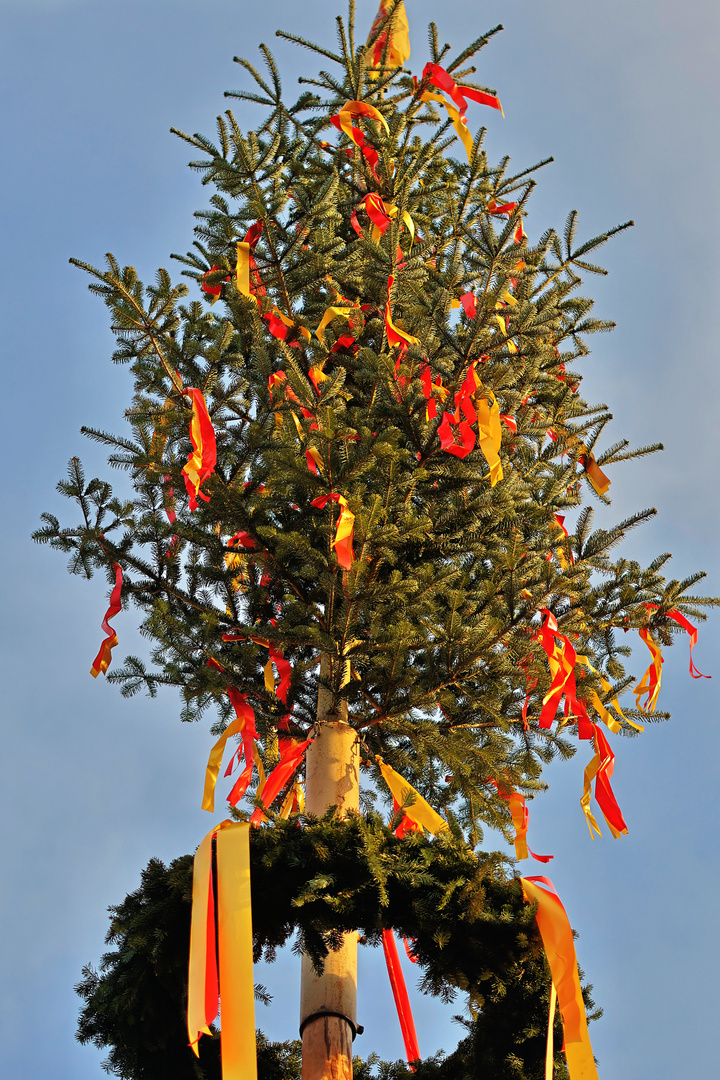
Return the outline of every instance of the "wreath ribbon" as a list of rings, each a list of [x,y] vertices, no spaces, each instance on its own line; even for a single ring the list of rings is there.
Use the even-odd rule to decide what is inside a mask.
[[[190,1045],[197,1056],[199,1039],[203,1033],[211,1034],[210,1025],[217,1015],[219,1003],[222,999],[221,1052],[223,1080],[257,1080],[255,1028],[249,845],[249,823],[225,820],[210,831],[199,846],[194,859],[187,1017]],[[216,923],[213,881],[213,839],[216,843],[216,861],[218,894]]]

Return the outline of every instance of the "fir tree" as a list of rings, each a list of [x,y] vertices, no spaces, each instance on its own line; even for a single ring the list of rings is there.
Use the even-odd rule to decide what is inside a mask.
[[[534,238],[527,217],[538,165],[516,171],[487,157],[482,127],[472,138],[463,120],[498,102],[493,92],[472,82],[474,59],[498,27],[451,56],[430,25],[430,65],[415,79],[394,53],[391,28],[403,5],[392,3],[366,43],[356,44],[352,3],[334,50],[280,34],[318,54],[326,65],[294,103],[286,103],[275,60],[261,45],[265,73],[238,59],[256,88],[228,95],[266,107],[259,129],[243,134],[231,110],[218,118],[216,140],[177,132],[202,156],[191,164],[214,193],[197,218],[195,250],[177,258],[190,285],[174,281],[164,268],[149,286],[109,254],[105,271],[77,261],[109,308],[118,345],[112,360],[129,365],[135,385],[125,435],[83,428],[130,478],[130,494],[115,495],[107,480],[87,480],[76,458],[59,489],[81,507],[80,525],[64,529],[50,514],[35,537],[70,554],[70,570],[89,577],[101,569],[141,613],[141,631],[152,644],[152,668],[130,655],[107,676],[127,695],[168,685],[180,689],[185,721],[217,709],[216,735],[233,716],[232,694],[242,694],[256,716],[263,765],[271,768],[286,740],[310,737],[319,721],[344,720],[356,731],[367,784],[379,783],[382,760],[404,776],[474,849],[486,826],[509,828],[509,806],[497,790],[538,791],[545,762],[574,752],[574,728],[633,683],[618,630],[648,627],[666,645],[678,628],[667,612],[699,618],[713,600],[688,594],[703,574],[670,581],[663,576],[668,554],[645,566],[612,554],[627,533],[655,513],[646,508],[611,527],[593,531],[593,499],[609,504],[603,469],[661,448],[606,441],[608,406],[583,400],[581,369],[589,334],[610,330],[581,291],[584,276],[603,272],[596,251],[629,223],[579,242],[574,211],[563,228]],[[556,618],[562,637],[592,664],[568,705],[563,732],[537,724],[553,677],[540,631],[542,619]],[[557,515],[578,510],[574,531],[566,536]],[[634,712],[626,709],[614,722],[629,735]],[[110,643],[97,669],[108,667]]]

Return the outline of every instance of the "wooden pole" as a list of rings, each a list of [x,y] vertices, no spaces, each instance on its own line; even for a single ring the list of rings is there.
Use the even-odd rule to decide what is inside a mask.
[[[341,948],[328,954],[321,977],[316,974],[308,957],[302,956],[300,1028],[302,1040],[302,1080],[352,1080],[352,1041],[357,1030],[356,1011],[357,987],[357,932],[345,934]],[[322,688],[319,693],[317,716],[317,734],[306,755],[306,812],[321,816],[332,806],[337,806],[340,816],[359,809],[359,752],[356,732],[347,722],[347,704],[343,703],[332,713],[332,696]],[[326,679],[329,666],[324,656],[320,674]]]

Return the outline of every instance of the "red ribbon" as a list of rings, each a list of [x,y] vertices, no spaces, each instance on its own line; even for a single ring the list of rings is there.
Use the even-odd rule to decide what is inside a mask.
[[[260,793],[264,806],[269,809],[276,797],[299,766],[312,739],[301,742],[294,742],[285,752],[277,765],[269,775]],[[259,825],[264,815],[262,810],[258,806],[250,817],[250,824]]]
[[[213,473],[217,458],[215,433],[202,392],[198,389],[189,388],[183,393],[192,398],[192,415],[190,427],[190,437],[193,449],[183,470],[185,483],[189,498],[190,511],[197,509],[197,495],[207,502],[211,498],[200,490],[202,483]]]
[[[698,631],[677,609],[673,609],[665,613],[666,617],[670,618],[689,634],[690,638],[690,656],[689,673],[694,678],[711,678],[711,676],[700,673],[693,662],[692,655],[693,648],[697,643],[698,635]],[[650,603],[645,603],[646,608],[653,610],[658,610],[658,606]]]
[[[90,670],[91,675],[95,678],[101,673],[106,673],[111,661],[112,650],[118,643],[117,636],[113,628],[109,625],[109,621],[121,610],[121,603],[120,598],[123,579],[122,569],[118,563],[112,563],[115,571],[115,584],[111,593],[110,603],[102,622],[101,627],[107,636],[103,642]]]
[[[410,1068],[414,1071],[412,1063],[420,1059],[420,1055],[414,1021],[404,978],[401,967],[394,935],[392,929],[384,929],[382,933],[383,948],[387,967],[404,1042],[406,1055]]]
[[[458,109],[462,123],[466,124],[467,98],[503,112],[499,98],[495,95],[465,87],[460,88],[445,69],[436,64],[427,63],[423,71],[423,83],[427,78],[430,83],[446,93],[453,101]]]

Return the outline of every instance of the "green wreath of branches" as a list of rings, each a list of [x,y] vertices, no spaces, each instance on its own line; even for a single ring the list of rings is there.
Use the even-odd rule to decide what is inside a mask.
[[[415,1074],[416,1080],[463,1080],[486,1076],[498,1080],[539,1080],[543,1079],[550,978],[531,906],[525,903],[509,859],[499,853],[474,855],[460,839],[447,832],[432,840],[417,832],[398,839],[376,813],[339,821],[330,813],[324,818],[277,820],[272,828],[252,829],[250,847],[255,959],[273,960],[276,950],[298,933],[293,948],[307,950],[318,968],[344,931],[357,930],[369,944],[377,944],[386,926],[408,939],[422,974],[421,989],[449,1001],[457,991],[467,993],[471,1014],[467,1034],[449,1057],[426,1059]],[[106,941],[115,947],[102,957],[99,973],[88,967],[77,989],[84,1002],[77,1037],[110,1049],[110,1070],[131,1078],[164,1076],[162,1062],[175,1061],[176,1076],[216,1077],[217,1038],[203,1040],[200,1063],[188,1051],[185,1024],[188,949],[192,887],[192,856],[175,859],[168,868],[154,859],[142,873],[142,886],[114,908]],[[296,1044],[270,1044],[260,1036],[263,1080],[293,1079]],[[401,1063],[379,1063],[378,1079],[401,1080],[411,1075]],[[555,1018],[556,1080],[566,1076],[560,1019]],[[372,1059],[357,1069],[360,1080],[371,1080]],[[583,990],[591,1019],[593,1006],[588,987]]]

